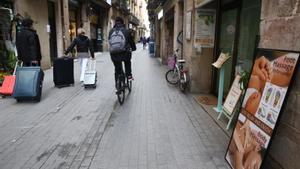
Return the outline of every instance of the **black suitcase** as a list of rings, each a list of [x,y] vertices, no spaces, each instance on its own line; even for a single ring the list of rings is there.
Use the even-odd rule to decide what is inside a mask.
[[[16,81],[15,83],[13,97],[18,101],[16,102],[23,101],[35,101],[39,102],[41,98],[42,88],[44,76],[43,70],[39,67],[40,66],[36,67],[30,66],[32,67],[18,67],[16,70]]]
[[[62,57],[54,60],[53,67],[53,79],[55,86],[59,88],[68,86],[73,85],[74,85],[74,62],[73,58],[67,57]]]

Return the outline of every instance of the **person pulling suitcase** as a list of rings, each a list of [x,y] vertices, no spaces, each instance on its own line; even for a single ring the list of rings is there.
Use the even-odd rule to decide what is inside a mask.
[[[66,55],[68,55],[69,52],[72,51],[75,46],[76,46],[77,52],[77,57],[81,68],[80,79],[81,85],[83,86],[85,72],[87,67],[88,60],[90,57],[89,52],[90,50],[91,56],[94,60],[94,52],[91,41],[89,39],[85,34],[86,31],[82,28],[80,28],[76,31],[78,32],[78,36],[75,38],[71,44],[64,53]]]
[[[17,33],[16,40],[16,44],[18,56],[18,60],[22,61],[24,66],[32,66],[32,64],[39,66],[41,65],[41,58],[42,60],[41,52],[40,43],[38,35],[32,26],[33,26],[33,22],[30,18],[26,18],[22,20],[22,27],[21,31]]]

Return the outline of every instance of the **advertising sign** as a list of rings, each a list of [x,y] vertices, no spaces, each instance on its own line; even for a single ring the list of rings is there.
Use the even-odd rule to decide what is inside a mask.
[[[230,116],[231,116],[234,111],[235,108],[242,93],[242,91],[240,87],[240,83],[239,82],[241,78],[241,76],[237,75],[235,78],[233,83],[227,96],[223,105],[223,107]]]
[[[250,169],[256,169],[260,168],[263,162],[271,140],[272,140],[273,133],[280,115],[283,104],[295,69],[299,58],[299,53],[284,51],[264,49],[258,49],[255,62],[253,66],[247,89],[243,101],[241,110],[238,117],[238,121],[234,129],[225,157],[226,160],[233,169],[245,168]]]
[[[199,47],[214,47],[214,43],[215,25],[215,12],[214,10],[210,10],[198,9],[195,13],[195,43],[194,43],[196,48]]]

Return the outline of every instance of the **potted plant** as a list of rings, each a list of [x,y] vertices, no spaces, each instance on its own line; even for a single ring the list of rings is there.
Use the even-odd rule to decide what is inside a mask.
[[[250,76],[250,73],[246,71],[242,71],[242,73],[240,75],[241,77],[239,82],[241,90],[245,90],[247,88]]]

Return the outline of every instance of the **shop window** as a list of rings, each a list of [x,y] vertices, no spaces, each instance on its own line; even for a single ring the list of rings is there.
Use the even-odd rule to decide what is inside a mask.
[[[242,69],[247,71],[250,72],[252,66],[254,54],[255,47],[258,35],[259,35],[260,13],[260,7],[261,9],[260,0],[253,0],[251,1],[244,1],[242,6],[240,22],[240,32],[238,48],[237,61],[238,66],[237,69],[238,70]]]
[[[236,32],[236,25],[237,9],[235,8],[236,9],[232,9],[224,11],[222,13],[220,33],[219,50],[219,52],[228,53],[232,56],[233,56],[233,52],[235,36]],[[224,83],[224,90],[225,96],[228,92],[231,84],[230,78],[231,80],[232,73],[232,69],[233,59],[232,57],[224,64],[225,72],[225,79],[227,79]],[[219,74],[216,83],[217,87],[215,89],[216,94],[218,91],[219,78]]]

